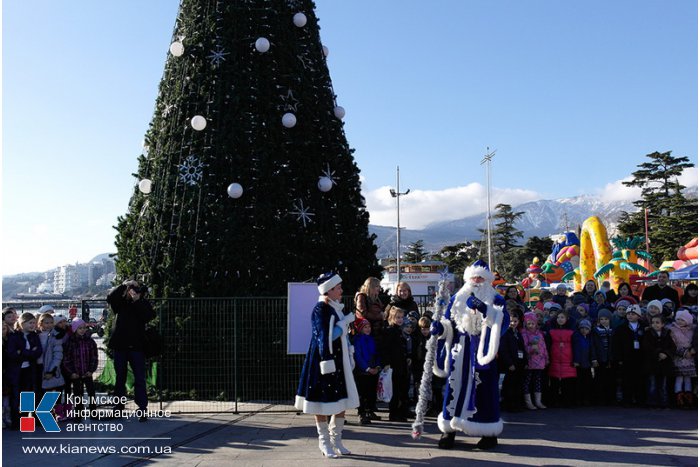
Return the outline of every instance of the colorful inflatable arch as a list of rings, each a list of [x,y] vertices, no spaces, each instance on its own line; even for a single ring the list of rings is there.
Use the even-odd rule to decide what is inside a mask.
[[[683,246],[678,250],[677,255],[678,259],[686,261],[694,260],[698,260],[698,238],[696,237],[689,242]]]
[[[574,276],[574,287],[576,291],[580,291],[584,283],[591,279],[595,280],[594,275],[597,271],[609,262],[612,257],[612,253],[605,226],[597,216],[592,216],[585,220],[581,228],[580,247],[580,263],[579,274]]]

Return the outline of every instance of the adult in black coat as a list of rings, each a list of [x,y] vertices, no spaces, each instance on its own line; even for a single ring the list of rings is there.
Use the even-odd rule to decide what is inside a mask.
[[[146,385],[145,361],[144,348],[146,339],[145,332],[145,327],[147,323],[155,318],[155,313],[151,304],[144,296],[147,291],[146,287],[136,281],[131,280],[126,282],[110,291],[107,301],[115,315],[113,328],[108,343],[108,347],[113,350],[113,354],[116,377],[114,396],[123,398],[126,394],[127,365],[130,365],[134,376],[134,391],[135,401],[140,410],[146,412],[148,403]],[[123,410],[124,406],[120,402],[114,409]],[[146,421],[146,416],[142,415],[139,421]]]
[[[670,299],[674,304],[674,310],[678,309],[680,305],[680,301],[678,292],[674,288],[669,285],[669,273],[666,271],[660,271],[657,275],[657,284],[655,284],[645,288],[642,295],[642,300],[648,300],[646,301],[656,300],[660,301],[665,298]]]

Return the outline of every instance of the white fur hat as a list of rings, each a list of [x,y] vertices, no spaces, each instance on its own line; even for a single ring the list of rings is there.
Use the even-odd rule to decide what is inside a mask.
[[[494,277],[493,273],[489,269],[489,267],[487,263],[481,260],[478,260],[470,266],[466,268],[463,277],[465,282],[468,282],[471,277],[480,277],[484,278],[486,282],[490,285],[493,281]]]
[[[318,290],[320,294],[324,294],[342,282],[342,278],[337,274],[331,272],[327,272],[318,277],[317,281]]]

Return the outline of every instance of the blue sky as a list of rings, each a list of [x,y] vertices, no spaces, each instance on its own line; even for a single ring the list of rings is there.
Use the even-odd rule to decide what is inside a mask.
[[[589,194],[607,199],[632,199],[636,192],[621,188],[619,181],[630,175],[648,152],[670,150],[697,163],[697,3],[693,1],[507,1],[317,0],[322,42],[330,49],[328,63],[339,105],[346,109],[346,133],[360,169],[372,223],[394,225],[395,206],[388,192],[400,164],[402,188],[411,187],[411,194],[402,199],[402,224],[415,229],[433,221],[461,218],[484,209],[485,170],[479,163],[488,146],[498,151],[493,164],[493,205]],[[2,274],[33,271],[92,258],[96,254],[112,251],[116,217],[126,212],[144,132],[150,121],[178,7],[177,0],[67,1],[27,0],[3,2]],[[685,185],[697,184],[696,168],[683,175]]]

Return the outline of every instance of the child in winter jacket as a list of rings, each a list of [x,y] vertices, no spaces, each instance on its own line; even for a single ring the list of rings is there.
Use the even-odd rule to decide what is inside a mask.
[[[409,385],[408,358],[406,347],[406,341],[403,336],[402,328],[405,312],[403,309],[394,306],[389,309],[388,323],[389,325],[384,331],[382,335],[380,353],[384,366],[392,369],[392,380],[393,392],[391,400],[389,404],[389,417],[390,421],[406,422],[408,413],[408,389]]]
[[[37,386],[36,376],[37,368],[37,359],[43,354],[39,336],[35,333],[37,321],[32,313],[23,313],[17,322],[15,332],[9,333],[7,345],[8,359],[7,377],[10,387],[10,398],[11,430],[20,430],[20,417],[19,410],[21,391],[34,391]]]
[[[592,326],[588,319],[581,319],[578,324],[578,331],[574,333],[572,338],[573,352],[573,364],[576,369],[576,404],[580,406],[587,406],[591,404],[593,388],[592,369],[593,363],[596,359],[594,348],[592,344],[591,330]]]
[[[643,371],[643,355],[641,349],[641,340],[644,334],[644,327],[640,321],[641,315],[641,308],[635,304],[627,307],[626,322],[615,329],[613,337],[613,351],[622,381],[622,387],[623,405],[627,406],[634,405],[643,405],[646,397],[646,382]]]
[[[550,343],[549,347],[550,363],[548,374],[550,378],[550,399],[555,406],[570,406],[574,399],[574,387],[576,380],[577,373],[573,365],[573,349],[572,342],[573,332],[567,312],[561,311],[556,315],[556,320],[549,332],[549,339]]]
[[[616,401],[616,382],[614,361],[613,354],[613,330],[611,326],[612,314],[610,310],[601,308],[598,312],[598,324],[592,329],[592,345],[594,349],[595,359],[591,362],[594,369],[594,398],[596,403],[604,405],[613,405]]]
[[[642,349],[644,360],[644,370],[647,375],[647,406],[652,407],[659,407],[664,408],[668,407],[667,386],[668,380],[673,374],[673,357],[676,352],[676,347],[669,330],[664,327],[664,320],[660,313],[651,317],[650,327],[645,330],[642,340]]]
[[[70,323],[73,333],[66,344],[65,348],[63,365],[70,379],[73,394],[76,400],[80,401],[76,407],[78,416],[77,419],[82,419],[82,412],[84,408],[83,399],[84,387],[87,391],[90,403],[89,406],[91,416],[96,408],[94,403],[95,391],[92,375],[96,371],[98,362],[97,346],[95,342],[87,333],[87,324],[81,319],[75,319]]]
[[[520,332],[520,315],[516,313],[510,315],[510,327],[501,338],[498,354],[498,362],[501,373],[505,373],[502,386],[502,401],[501,406],[504,411],[518,411],[522,409],[523,401],[523,388],[525,367],[527,362],[525,354],[525,347],[523,338]]]
[[[524,399],[526,407],[531,410],[547,408],[542,403],[542,394],[544,370],[549,362],[549,359],[544,334],[538,329],[537,316],[534,312],[529,312],[524,315],[525,326],[521,332],[527,361],[523,384],[524,390]],[[534,403],[533,405],[532,392],[534,392]]]
[[[373,417],[372,410],[376,403],[376,392],[379,370],[381,369],[379,357],[373,337],[371,335],[371,326],[368,320],[363,318],[355,321],[355,328],[358,333],[355,337],[354,344],[354,355],[356,364],[354,371],[354,376],[359,395],[360,403],[358,410],[358,414],[360,417],[360,424],[370,424]]]
[[[692,316],[687,309],[682,308],[677,311],[674,322],[670,328],[671,336],[676,346],[676,352],[673,359],[675,374],[675,383],[674,390],[676,397],[676,405],[680,408],[692,408],[694,404],[694,400],[692,382],[692,378],[697,376],[695,361],[697,350],[693,345],[693,338],[695,330]]]

